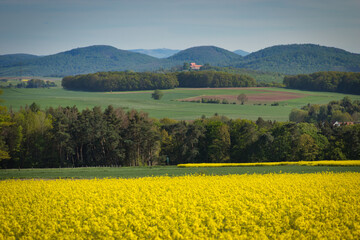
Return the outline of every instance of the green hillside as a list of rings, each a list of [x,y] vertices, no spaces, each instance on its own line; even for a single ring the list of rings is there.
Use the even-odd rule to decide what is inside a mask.
[[[237,54],[224,49],[212,46],[201,46],[199,47],[195,47],[184,50],[168,58],[168,60],[175,60],[181,62],[195,62],[198,64],[204,64],[208,63],[215,66],[226,66],[230,64],[234,61],[238,61],[243,58]]]
[[[322,71],[335,71],[356,72],[360,72],[360,54],[354,54],[341,49],[331,47],[327,47],[311,44],[294,44],[290,45],[280,45],[267,48],[248,55],[241,61],[232,64],[233,67],[243,68],[289,74],[312,73]]]
[[[38,56],[29,54],[9,54],[5,55],[0,55],[0,67],[7,67],[15,65],[20,65],[24,64],[29,61],[34,59],[39,58]]]
[[[139,71],[159,68],[159,59],[146,55],[123,50],[120,50],[110,46],[105,46],[99,45],[97,46],[93,46],[75,49],[48,56],[40,57],[32,61],[27,62],[21,66],[22,75],[37,76],[60,76],[81,74],[102,71],[111,71],[132,70]],[[10,69],[0,69],[0,75],[18,75],[20,70],[18,66],[14,66]]]
[[[65,76],[110,71],[124,71],[128,70],[139,71],[154,71],[176,69],[181,69],[184,62],[195,62],[202,65],[207,63],[213,66],[222,67],[226,67],[234,69],[246,69],[255,70],[267,73],[296,74],[310,73],[322,71],[331,71],[360,72],[360,54],[354,54],[341,49],[310,44],[294,44],[292,45],[283,45],[270,47],[250,54],[244,57],[224,49],[213,46],[207,46],[193,47],[179,52],[171,57],[159,59],[145,54],[124,50],[120,50],[114,47],[101,45],[79,48],[64,52],[42,57],[25,54],[18,54],[4,55],[0,56],[0,76]],[[266,81],[273,81],[280,82],[276,76],[274,77],[266,77]]]

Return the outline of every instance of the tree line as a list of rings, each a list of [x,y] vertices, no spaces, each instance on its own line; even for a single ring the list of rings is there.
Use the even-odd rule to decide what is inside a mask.
[[[19,83],[15,84],[15,85],[11,82],[6,86],[3,88],[14,88],[12,87],[19,88],[45,88],[56,87],[57,85],[53,81],[38,79],[31,79],[27,81],[21,81],[20,79]],[[6,83],[9,81],[6,79],[4,79],[1,81]]]
[[[325,122],[334,123],[335,121],[342,122],[351,122],[355,121],[356,122],[360,121],[360,101],[358,100],[352,101],[349,97],[345,97],[339,101],[332,101],[327,104],[319,105],[321,104],[309,104],[304,106],[300,109],[293,109],[289,116],[289,120],[295,122],[308,122],[312,123],[321,122]]]
[[[97,72],[99,73],[81,75],[71,76],[64,77],[62,81],[62,86],[66,89],[72,90],[95,91],[123,91],[142,90],[165,89],[170,89],[178,86],[178,82],[175,75],[173,74],[152,73],[148,72]]]
[[[286,76],[283,81],[284,85],[289,88],[299,89],[303,90],[320,91],[337,92],[355,94],[360,94],[360,73],[342,72],[316,72],[318,73],[307,74],[303,74],[292,76]]]
[[[257,85],[255,79],[249,76],[240,74],[233,74],[224,72],[208,71],[184,71],[177,73],[177,77],[180,87],[215,87],[213,88],[222,87],[252,87]]]
[[[35,103],[18,111],[7,111],[5,107],[0,108],[0,167],[5,168],[54,167],[111,166],[139,166],[159,164],[165,164],[169,158],[169,164],[211,162],[246,162],[279,161],[317,160],[328,159],[360,159],[360,125],[335,127],[330,124],[326,124],[263,121],[260,117],[256,122],[240,119],[229,119],[225,117],[215,115],[209,118],[203,117],[193,121],[178,121],[165,118],[160,120],[150,118],[147,114],[133,110],[126,112],[122,109],[109,106],[104,110],[99,107],[80,111],[75,107],[61,107],[42,110]]]
[[[62,85],[65,89],[73,90],[94,91],[121,91],[167,89],[178,87],[245,87],[256,86],[256,81],[251,77],[239,74],[232,74],[224,72],[206,71],[187,71],[189,72],[167,73],[157,73],[143,72],[139,73],[133,72],[100,72],[92,74],[69,76],[63,78]]]

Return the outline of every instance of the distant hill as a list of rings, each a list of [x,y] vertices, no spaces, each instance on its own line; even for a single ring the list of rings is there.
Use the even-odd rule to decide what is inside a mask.
[[[234,61],[241,61],[242,57],[234,53],[224,49],[213,46],[202,46],[198,47],[194,47],[181,51],[174,55],[166,59],[173,61],[186,62],[194,62],[198,64],[203,64],[208,63],[215,66],[224,66],[228,65]]]
[[[249,55],[251,53],[241,50],[237,50],[233,51],[233,52],[239,55],[244,57],[245,56]]]
[[[245,68],[256,70],[275,72],[290,74],[310,73],[322,71],[335,71],[356,72],[360,72],[360,54],[354,54],[341,49],[331,47],[327,47],[311,44],[294,44],[290,45],[282,45],[270,47],[250,54],[244,57],[241,61],[231,64],[232,67]]]
[[[63,52],[57,54],[41,57],[26,62],[21,66],[21,70],[18,66],[13,66],[9,69],[4,69],[0,68],[0,75],[18,75],[21,71],[22,75],[37,76],[62,76],[88,73],[92,73],[100,71],[117,71],[132,70],[139,71],[151,69],[158,69],[160,65],[159,63],[159,59],[146,55],[132,52],[124,50],[120,50],[110,46],[99,45],[74,49],[69,51]]]
[[[163,48],[159,48],[161,49],[133,49],[128,51],[130,51],[145,54],[153,57],[160,58],[166,58],[171,56],[181,51],[182,50],[178,50]]]
[[[38,56],[29,54],[8,54],[6,55],[0,55],[0,67],[6,67],[16,65],[20,65],[25,63],[30,60],[35,60],[33,59],[40,58]]]
[[[322,71],[333,71],[360,72],[360,54],[351,53],[341,49],[310,44],[293,44],[291,45],[282,45],[270,47],[250,54],[243,57],[233,52],[213,46],[203,46],[186,49],[166,58],[158,58],[136,52],[118,49],[110,46],[100,45],[85,47],[46,56],[38,56],[26,54],[16,54],[0,55],[0,76],[62,76],[92,73],[102,71],[123,71],[127,70],[140,71],[156,71],[160,69],[181,69],[184,62],[193,62],[203,65],[207,63],[213,66],[220,67],[229,67],[231,72],[236,72],[234,68],[248,69],[260,71],[266,73],[269,77],[268,73],[295,74],[312,73]],[[279,75],[268,79],[273,79],[278,82]]]

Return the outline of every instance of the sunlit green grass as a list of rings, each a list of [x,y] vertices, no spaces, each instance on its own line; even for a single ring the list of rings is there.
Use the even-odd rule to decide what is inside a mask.
[[[275,88],[265,88],[269,91],[282,91],[306,94],[303,98],[281,101],[279,106],[270,106],[271,102],[260,106],[247,103],[245,105],[221,104],[208,104],[176,101],[179,99],[207,95],[237,95],[242,93],[249,94],[261,93],[251,88],[247,89],[186,89],[182,88],[167,90],[163,90],[165,96],[160,100],[152,100],[151,95],[152,91],[131,92],[126,94],[95,92],[67,91],[60,87],[47,89],[3,89],[4,93],[0,97],[6,101],[1,104],[15,110],[35,102],[40,105],[42,109],[50,107],[67,106],[72,106],[76,105],[80,110],[96,106],[100,106],[104,109],[109,105],[142,111],[149,113],[150,117],[159,118],[167,117],[176,119],[189,120],[199,118],[203,115],[209,117],[215,114],[224,115],[230,118],[238,118],[254,120],[261,117],[267,120],[287,121],[291,109],[300,107],[309,104],[324,104],[334,100],[339,100],[348,95],[353,100],[360,100],[360,96],[335,93],[321,92],[313,92]]]

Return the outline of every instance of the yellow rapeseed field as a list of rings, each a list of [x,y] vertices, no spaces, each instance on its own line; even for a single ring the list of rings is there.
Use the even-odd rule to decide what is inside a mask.
[[[151,177],[134,179],[50,180],[8,180],[0,181],[0,239],[325,239],[360,239],[360,173],[319,173],[315,174],[283,174],[211,176]]]
[[[309,161],[287,162],[266,162],[244,163],[195,163],[179,164],[176,166],[181,167],[231,167],[252,166],[269,166],[290,165],[311,166],[360,166],[360,160],[324,160],[320,161]]]

